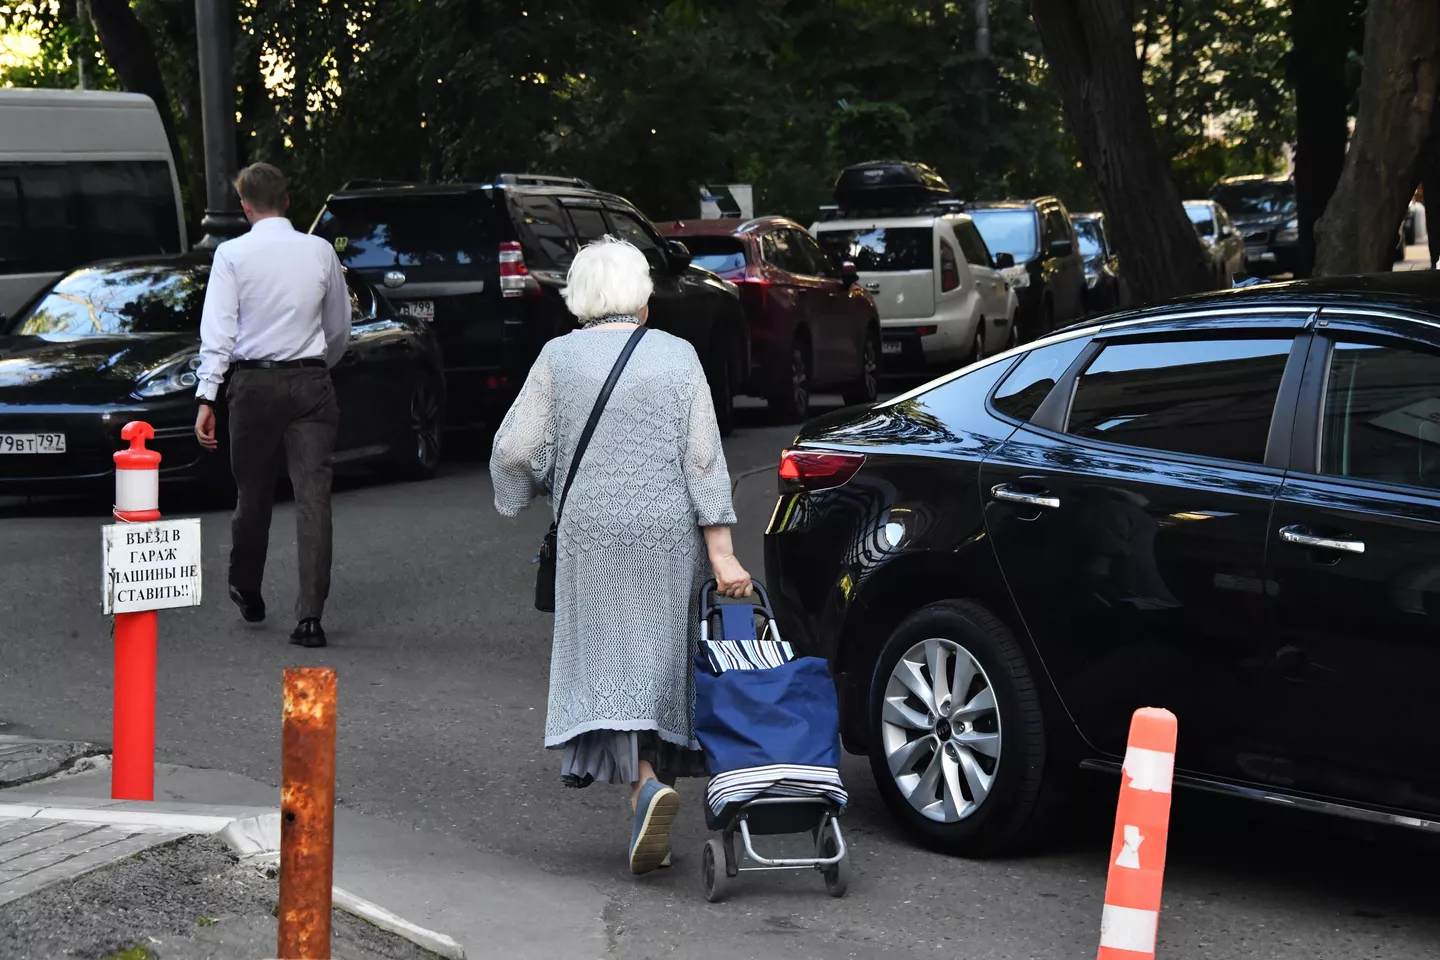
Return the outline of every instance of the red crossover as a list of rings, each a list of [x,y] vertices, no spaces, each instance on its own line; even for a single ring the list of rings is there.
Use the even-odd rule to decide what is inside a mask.
[[[745,393],[766,398],[774,412],[788,422],[806,419],[812,392],[840,391],[847,404],[870,403],[876,398],[881,333],[875,304],[857,282],[854,265],[837,261],[798,223],[783,218],[767,217],[744,221],[730,219],[678,221],[657,225],[663,234],[686,245],[695,264],[738,286],[750,327],[753,359]]]

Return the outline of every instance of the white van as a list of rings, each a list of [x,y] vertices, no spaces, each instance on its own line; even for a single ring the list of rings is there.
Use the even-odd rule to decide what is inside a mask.
[[[0,88],[0,314],[13,315],[37,293],[67,271],[88,262],[111,257],[184,252],[187,246],[184,211],[169,144],[155,104],[147,96],[113,92]]]
[[[977,360],[1016,343],[1015,316],[1019,305],[1016,295],[970,217],[962,213],[927,213],[880,217],[843,217],[822,220],[810,226],[811,233],[837,259],[854,263],[863,286],[875,302],[882,327],[882,352],[892,365],[912,366]]]

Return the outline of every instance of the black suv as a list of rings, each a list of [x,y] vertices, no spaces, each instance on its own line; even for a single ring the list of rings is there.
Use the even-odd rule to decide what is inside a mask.
[[[1247,175],[1223,179],[1211,190],[1209,198],[1225,208],[1245,244],[1247,269],[1257,276],[1270,277],[1293,272],[1297,264],[1298,228],[1295,187],[1291,178],[1257,175]]]
[[[964,205],[993,255],[1010,253],[1016,266],[1003,271],[1019,298],[1018,326],[1021,340],[1030,340],[1086,316],[1085,262],[1067,208],[1055,197],[1043,197],[1027,201],[970,201]]]
[[[581,246],[609,233],[639,246],[651,264],[655,287],[649,324],[693,343],[707,372],[722,432],[728,433],[733,423],[733,396],[750,367],[749,333],[736,288],[692,264],[682,243],[665,241],[633,204],[574,179],[506,174],[484,184],[417,184],[354,180],[329,197],[310,231],[331,241],[344,265],[382,287],[400,312],[434,324],[444,357],[450,428],[466,428],[494,422],[505,413],[544,343],[575,328],[576,323],[561,297],[570,263]]]

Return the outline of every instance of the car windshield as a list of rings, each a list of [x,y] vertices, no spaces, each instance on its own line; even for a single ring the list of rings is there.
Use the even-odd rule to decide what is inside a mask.
[[[209,264],[89,267],[70,273],[28,309],[13,319],[6,332],[13,335],[29,335],[60,339],[198,331]]]
[[[850,261],[854,263],[858,272],[897,272],[934,269],[933,231],[927,227],[884,228],[871,227],[859,229],[834,229],[818,230],[816,237],[820,244],[840,262]]]
[[[1028,209],[972,209],[968,210],[992,254],[1010,253],[1017,263],[1029,261],[1038,255],[1038,220],[1034,212]]]
[[[745,246],[739,238],[720,236],[687,236],[678,238],[692,254],[692,261],[696,266],[722,275],[743,271],[746,265]]]
[[[1227,210],[1232,218],[1265,217],[1293,214],[1297,208],[1293,185],[1282,183],[1241,183],[1217,187],[1210,197]]]
[[[343,264],[353,268],[375,268],[429,266],[463,266],[496,259],[496,239],[488,226],[491,218],[480,214],[489,201],[473,195],[444,195],[440,196],[405,196],[331,200],[312,231],[332,242]]]
[[[1092,219],[1080,219],[1073,222],[1079,242],[1079,248],[1082,255],[1087,259],[1103,256],[1104,252],[1103,241],[1099,221]]]
[[[1186,204],[1185,208],[1187,215],[1199,234],[1203,236],[1213,236],[1215,232],[1215,223],[1212,210],[1208,204]]]

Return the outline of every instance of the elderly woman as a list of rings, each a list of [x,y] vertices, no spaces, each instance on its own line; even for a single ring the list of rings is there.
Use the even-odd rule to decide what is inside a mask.
[[[692,662],[698,631],[698,588],[713,571],[721,593],[734,598],[751,595],[751,578],[733,555],[731,486],[706,377],[693,348],[685,341],[651,329],[641,339],[613,389],[568,492],[558,528],[555,615],[545,746],[562,751],[561,775],[567,786],[584,787],[595,781],[630,784],[633,820],[628,859],[634,874],[669,865],[669,828],[678,807],[675,778],[705,775],[705,762],[693,733],[694,685]],[[635,246],[608,237],[579,251],[569,272],[565,300],[583,328],[546,344],[495,437],[490,467],[497,510],[512,517],[546,491],[556,503],[591,409],[628,339],[647,318],[652,286],[648,261]]]

